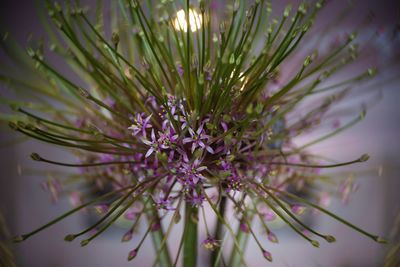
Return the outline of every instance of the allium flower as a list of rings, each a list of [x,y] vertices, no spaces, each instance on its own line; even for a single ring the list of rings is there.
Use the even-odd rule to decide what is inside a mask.
[[[144,143],[148,146],[150,147],[147,151],[145,155],[145,158],[148,158],[153,152],[161,150],[160,149],[160,145],[155,135],[154,129],[153,131],[152,129],[151,136],[151,141],[147,140],[144,139],[143,142]]]
[[[140,134],[145,138],[146,138],[146,133],[147,129],[151,128],[152,126],[149,122],[151,118],[151,115],[148,116],[144,118],[145,115],[143,113],[141,114],[137,113],[135,117],[134,122],[128,129],[133,131],[132,132],[132,133],[134,136]]]
[[[170,149],[175,147],[178,140],[178,135],[174,133],[171,129],[172,128],[167,128],[164,132],[160,132],[159,135],[158,143],[159,143],[161,148],[164,149]]]
[[[174,201],[170,198],[166,198],[165,195],[166,194],[162,191],[161,190],[159,194],[157,197],[154,202],[155,202],[155,205],[158,210],[164,210],[168,211],[175,210],[175,209],[172,204],[173,202]]]
[[[180,177],[178,177],[179,183],[180,181],[183,185],[188,186],[194,187],[200,182],[198,181],[202,181],[206,180],[205,176],[201,173],[207,169],[207,167],[205,166],[201,166],[201,161],[198,159],[196,159],[192,162],[190,162],[186,155],[182,158],[184,162],[181,163],[181,167],[179,169]]]
[[[207,151],[213,155],[214,151],[208,144],[210,137],[211,136],[206,135],[204,131],[204,123],[201,123],[199,127],[196,131],[196,132],[191,128],[188,129],[189,133],[190,133],[190,137],[185,138],[182,140],[183,144],[191,143],[191,150],[192,154],[194,152],[196,148],[200,147],[207,150]]]
[[[203,247],[208,250],[214,250],[218,247],[220,246],[220,242],[217,240],[211,237],[209,237],[203,241],[202,244]]]
[[[74,163],[62,162],[33,153],[31,157],[34,161],[77,169],[78,173],[63,179],[51,179],[43,185],[55,201],[64,193],[70,193],[73,209],[34,231],[17,237],[15,241],[22,241],[80,210],[95,211],[98,220],[81,231],[65,236],[66,242],[81,238],[81,245],[86,246],[120,220],[129,225],[120,240],[125,243],[137,242],[137,246],[129,248],[128,261],[139,255],[142,244],[151,235],[155,247],[154,266],[168,267],[175,266],[181,258],[184,267],[196,267],[198,246],[212,251],[209,266],[219,266],[227,262],[230,267],[246,266],[244,252],[245,238],[252,237],[265,259],[272,262],[272,255],[266,247],[279,242],[273,228],[274,223],[283,223],[311,245],[318,248],[319,240],[334,242],[334,236],[316,231],[305,223],[302,216],[305,210],[327,215],[379,243],[385,240],[350,223],[327,210],[334,191],[346,202],[356,188],[351,179],[344,182],[337,191],[320,186],[319,181],[337,182],[323,173],[323,169],[366,162],[368,154],[349,161],[329,161],[310,152],[309,147],[332,137],[365,118],[365,108],[357,110],[353,120],[346,121],[349,115],[334,124],[328,114],[352,89],[377,73],[372,67],[355,76],[337,83],[330,79],[357,60],[358,53],[352,33],[333,47],[317,52],[318,45],[312,50],[312,26],[324,2],[302,3],[294,10],[288,5],[276,20],[270,20],[272,9],[271,2],[262,0],[230,2],[220,15],[213,7],[218,1],[190,1],[177,5],[171,1],[145,1],[131,0],[112,6],[112,22],[109,28],[100,15],[94,16],[76,2],[63,6],[48,0],[49,18],[58,27],[46,26],[50,32],[51,50],[46,42],[27,50],[29,58],[22,62],[16,57],[16,66],[25,65],[18,73],[1,72],[1,82],[17,91],[6,95],[17,96],[27,92],[27,98],[4,100],[12,109],[12,114],[0,115],[0,120],[7,121],[12,129],[27,136],[73,151]],[[80,77],[77,81],[71,80],[47,59],[50,51],[59,54]],[[294,139],[327,127],[329,131],[301,146]],[[15,51],[19,46],[4,41],[5,51]],[[228,260],[223,244],[234,244]],[[176,255],[170,254],[171,237],[178,250]],[[181,234],[173,237],[175,225],[181,225]],[[263,228],[263,239],[256,234],[258,224]],[[320,97],[315,103],[308,100],[311,95]],[[205,228],[206,236],[200,236],[200,226]],[[63,187],[72,181],[76,181],[76,186]],[[178,18],[180,27],[174,27],[174,20]],[[99,5],[96,14],[102,14]],[[27,75],[20,73],[27,68]],[[329,126],[321,129],[324,122]]]

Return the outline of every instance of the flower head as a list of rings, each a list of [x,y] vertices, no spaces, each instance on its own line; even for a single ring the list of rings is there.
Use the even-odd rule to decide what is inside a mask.
[[[313,246],[319,246],[317,239],[333,243],[335,237],[318,231],[304,223],[302,214],[308,209],[328,215],[378,242],[382,239],[363,230],[328,211],[326,207],[333,195],[319,183],[334,184],[322,170],[368,161],[368,155],[344,162],[329,161],[310,152],[310,147],[360,121],[365,115],[364,109],[351,121],[346,123],[348,112],[330,112],[362,80],[373,77],[376,72],[372,67],[360,75],[336,82],[326,80],[352,63],[359,53],[352,33],[330,50],[316,48],[308,55],[301,53],[293,56],[309,34],[323,2],[301,4],[294,12],[289,5],[278,20],[267,20],[273,10],[269,1],[234,1],[227,6],[228,13],[212,9],[217,1],[198,1],[175,11],[172,1],[144,1],[132,0],[118,6],[123,10],[112,12],[112,21],[119,21],[104,27],[113,31],[109,37],[77,2],[64,7],[56,3],[48,3],[49,14],[60,34],[52,34],[53,49],[66,60],[82,79],[72,80],[48,60],[46,47],[26,49],[32,60],[26,67],[28,73],[0,74],[7,87],[15,87],[16,93],[4,94],[12,98],[26,92],[24,100],[1,97],[0,102],[10,104],[13,113],[0,116],[14,131],[69,150],[76,160],[69,162],[59,161],[32,153],[33,161],[78,169],[78,174],[65,173],[65,179],[49,174],[50,179],[42,185],[55,202],[60,196],[69,195],[74,209],[42,227],[16,239],[22,241],[78,210],[97,211],[97,221],[82,231],[64,237],[68,242],[87,235],[80,245],[86,246],[115,223],[128,226],[122,237],[123,242],[137,242],[137,246],[128,253],[128,260],[134,259],[148,235],[154,237],[157,253],[154,266],[161,262],[172,267],[168,246],[176,224],[183,224],[182,240],[175,240],[183,246],[185,267],[196,263],[194,249],[198,229],[205,230],[208,237],[200,244],[207,250],[217,250],[211,266],[220,266],[226,249],[220,247],[224,228],[236,239],[234,231],[252,238],[267,261],[272,261],[271,253],[264,249],[264,244],[277,243],[279,238],[272,232],[274,225],[284,223]],[[329,116],[346,113],[346,117],[327,127],[334,130],[308,143],[297,142],[296,137],[307,139],[313,131],[326,130],[319,125],[330,121]],[[358,186],[350,179],[340,184],[337,193],[345,203]],[[244,263],[242,248],[245,242],[235,241],[233,250]],[[260,239],[255,228],[260,226],[267,237]],[[315,103],[306,100],[320,92]],[[13,46],[13,54],[17,46],[5,43],[2,47]],[[211,238],[209,225],[216,229]],[[67,43],[74,49],[57,45]],[[22,84],[16,77],[26,77]],[[317,43],[309,39],[309,46]],[[67,14],[75,19],[64,19]]]

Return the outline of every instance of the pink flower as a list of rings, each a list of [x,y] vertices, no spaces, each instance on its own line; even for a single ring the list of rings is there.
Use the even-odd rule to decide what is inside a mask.
[[[207,144],[207,142],[210,138],[210,136],[206,135],[204,131],[204,124],[202,123],[195,133],[192,128],[188,128],[189,133],[191,137],[184,138],[182,142],[184,143],[182,144],[192,143],[191,150],[192,154],[196,148],[200,147],[207,150],[209,153],[214,154],[214,150]]]
[[[145,139],[146,137],[146,131],[147,129],[152,128],[152,126],[149,122],[150,119],[152,115],[147,116],[149,117],[144,118],[144,113],[140,114],[136,114],[134,121],[134,123],[127,129],[132,130],[132,135],[135,136],[139,134],[140,133]]]
[[[147,158],[154,152],[159,150],[159,144],[157,140],[153,129],[151,133],[151,141],[145,139],[141,141],[143,142],[143,143],[150,147],[146,153],[145,156],[145,158]]]
[[[210,237],[209,237],[206,239],[201,243],[202,245],[205,249],[213,251],[214,250],[218,247],[220,246],[220,242],[214,238]]]

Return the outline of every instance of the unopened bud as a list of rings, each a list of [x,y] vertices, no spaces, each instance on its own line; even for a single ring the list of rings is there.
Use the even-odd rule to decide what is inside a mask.
[[[76,237],[72,234],[68,234],[70,235],[66,235],[64,238],[64,240],[68,242],[72,242],[75,238]]]
[[[235,56],[233,52],[230,56],[229,60],[229,64],[234,64],[235,62]]]
[[[303,3],[299,6],[298,11],[298,12],[304,15],[306,14],[307,10],[306,9],[306,5]]]
[[[364,154],[360,157],[359,161],[362,162],[368,161],[370,157],[368,154]]]
[[[319,242],[315,240],[311,240],[311,244],[315,247],[319,248],[320,246]]]
[[[239,0],[236,0],[234,3],[233,7],[233,11],[236,12],[238,11],[240,7],[240,3]]]
[[[351,34],[348,36],[348,41],[352,41],[357,37],[357,33],[355,32]]]
[[[139,250],[135,249],[131,251],[130,251],[128,255],[128,261],[130,261],[134,259],[137,255],[138,251]]]
[[[269,232],[268,235],[268,240],[273,243],[277,243],[279,242],[277,237],[273,232]]]
[[[32,153],[31,156],[32,160],[37,161],[41,161],[41,159],[40,155],[36,153]]]
[[[386,244],[387,242],[387,240],[381,237],[377,236],[375,239],[375,241],[382,244]]]
[[[290,4],[286,6],[283,14],[284,17],[288,17],[292,8],[292,7]]]
[[[336,242],[336,238],[334,236],[328,235],[326,237],[325,235],[325,240],[330,243]]]
[[[377,69],[375,68],[369,68],[367,71],[368,75],[371,76],[375,76],[377,72]]]
[[[13,242],[17,243],[21,242],[25,240],[25,237],[21,235],[19,236],[14,237]]]
[[[118,46],[120,39],[119,34],[115,32],[113,32],[112,35],[112,41],[115,47]]]
[[[240,226],[240,230],[245,233],[249,233],[250,231],[246,223],[241,223]]]
[[[84,241],[83,239],[80,243],[81,246],[83,247],[89,244],[90,240],[86,239]]]
[[[127,242],[131,240],[133,236],[133,232],[134,231],[130,230],[124,234],[121,240],[121,242]]]
[[[265,259],[266,259],[271,262],[272,262],[272,255],[269,251],[263,250],[263,252],[262,252]]]

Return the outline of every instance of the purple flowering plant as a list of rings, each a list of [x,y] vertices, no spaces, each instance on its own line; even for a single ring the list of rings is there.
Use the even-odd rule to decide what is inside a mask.
[[[210,250],[210,266],[247,266],[244,256],[246,239],[253,238],[266,260],[273,261],[268,247],[279,241],[269,224],[278,219],[316,248],[320,240],[335,242],[334,235],[318,232],[302,221],[302,214],[312,210],[329,216],[377,242],[385,243],[385,239],[364,230],[329,211],[326,206],[329,197],[319,184],[321,170],[365,162],[369,157],[365,154],[351,161],[331,163],[308,152],[307,148],[339,133],[362,120],[366,110],[361,110],[348,122],[329,121],[324,116],[353,89],[375,74],[375,69],[369,68],[348,79],[332,83],[330,79],[357,60],[358,50],[353,33],[326,50],[304,49],[309,51],[298,65],[292,65],[291,75],[281,80],[282,66],[295,54],[299,54],[318,13],[323,7],[323,1],[313,1],[301,4],[295,9],[288,5],[277,19],[273,19],[270,0],[230,1],[220,15],[211,7],[216,1],[158,1],[112,0],[110,25],[102,17],[103,4],[87,9],[72,1],[63,6],[46,0],[47,16],[42,8],[41,16],[49,33],[46,41],[31,44],[26,53],[17,50],[11,37],[3,40],[3,46],[14,61],[24,67],[27,76],[22,80],[19,73],[1,71],[2,80],[10,90],[25,92],[29,97],[3,100],[13,109],[0,117],[14,130],[26,136],[70,150],[76,157],[76,163],[55,161],[34,152],[31,157],[38,162],[76,168],[80,174],[79,182],[86,184],[81,193],[75,190],[70,196],[73,209],[31,232],[16,237],[14,241],[23,241],[80,210],[96,211],[98,220],[80,232],[66,235],[65,241],[81,240],[81,246],[87,245],[122,218],[129,219],[131,226],[121,240],[130,243],[141,221],[148,221],[148,226],[137,245],[131,245],[127,260],[133,260],[140,252],[140,248],[147,236],[152,236],[156,256],[154,264],[164,267],[176,266],[181,258],[184,267],[196,266],[198,249]],[[291,140],[318,127],[323,119],[335,128],[303,146],[296,146]],[[80,77],[80,81],[71,80],[47,59],[49,53],[57,53]],[[45,190],[51,193],[53,201],[57,200],[68,177],[43,182]],[[171,255],[168,241],[173,227],[180,224],[182,230],[176,255]],[[337,185],[339,194],[346,202],[356,187],[350,179]],[[299,115],[298,106],[311,97],[319,94],[324,95],[316,105],[310,105]],[[266,235],[257,236],[254,221],[259,221]],[[227,217],[227,209],[235,211],[233,219]],[[231,254],[223,253],[223,246],[230,246]],[[207,236],[200,236],[200,227],[204,227]],[[305,198],[303,192],[313,192]]]

